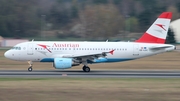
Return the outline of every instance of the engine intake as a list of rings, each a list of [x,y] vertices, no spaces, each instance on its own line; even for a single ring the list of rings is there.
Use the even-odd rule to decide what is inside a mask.
[[[78,63],[74,63],[72,60],[72,58],[54,58],[54,61],[53,66],[57,69],[67,69],[73,67],[71,66],[76,66],[80,64]]]

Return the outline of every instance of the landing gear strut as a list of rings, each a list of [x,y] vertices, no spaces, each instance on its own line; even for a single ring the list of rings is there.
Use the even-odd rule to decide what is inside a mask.
[[[33,69],[33,67],[32,69],[33,65],[32,61],[28,61],[30,68],[29,66],[28,70],[30,73]]]
[[[84,65],[82,69],[83,69],[84,72],[90,72],[90,68],[88,66]]]

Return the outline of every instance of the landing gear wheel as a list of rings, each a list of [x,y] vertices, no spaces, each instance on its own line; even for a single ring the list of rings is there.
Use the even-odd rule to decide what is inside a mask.
[[[31,67],[29,67],[28,70],[30,72],[34,69]]]
[[[83,66],[83,71],[86,72],[90,72],[90,68],[87,66]]]
[[[28,63],[30,67],[28,69],[29,73],[30,72],[34,69],[32,68],[33,64],[32,61],[28,61]]]

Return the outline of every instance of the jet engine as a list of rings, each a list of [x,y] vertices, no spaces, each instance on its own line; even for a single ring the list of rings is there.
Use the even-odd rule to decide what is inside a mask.
[[[78,63],[74,63],[72,59],[73,58],[54,58],[53,68],[54,67],[57,69],[67,69],[73,67],[71,66],[76,66],[80,64]]]

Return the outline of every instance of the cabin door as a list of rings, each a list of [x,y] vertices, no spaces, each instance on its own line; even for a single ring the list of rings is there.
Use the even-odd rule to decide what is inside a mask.
[[[139,45],[138,44],[134,44],[133,49],[133,56],[138,56],[139,54]]]

